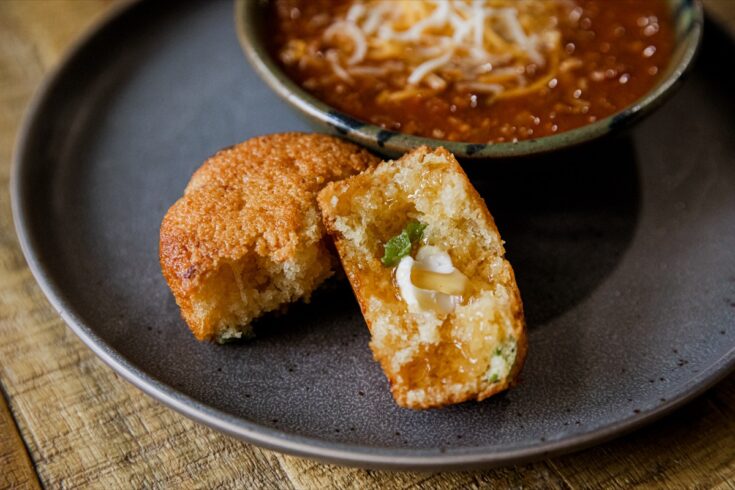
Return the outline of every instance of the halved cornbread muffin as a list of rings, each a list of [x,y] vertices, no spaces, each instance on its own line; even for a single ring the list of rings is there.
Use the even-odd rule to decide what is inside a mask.
[[[195,172],[182,197],[169,209],[160,228],[160,261],[163,273],[187,323],[197,338],[223,341],[249,334],[251,321],[261,315],[300,299],[308,300],[313,290],[331,274],[336,261],[324,244],[324,230],[316,203],[316,194],[325,184],[359,173],[380,160],[362,148],[334,137],[315,134],[287,133],[255,138],[219,152],[208,160]]]
[[[354,177],[328,185],[319,193],[318,201],[327,230],[333,237],[344,268],[359,302],[372,336],[370,346],[390,381],[393,396],[399,405],[410,408],[437,407],[472,399],[481,400],[506,389],[514,383],[524,362],[527,346],[522,303],[511,266],[504,256],[503,242],[485,204],[452,154],[441,148],[435,151],[422,147],[395,161],[385,162]]]

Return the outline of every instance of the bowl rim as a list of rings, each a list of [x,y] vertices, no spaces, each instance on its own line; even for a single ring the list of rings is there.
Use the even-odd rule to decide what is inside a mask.
[[[435,148],[441,146],[463,159],[492,159],[529,156],[551,152],[586,143],[639,120],[659,107],[673,94],[683,81],[685,75],[691,68],[701,43],[704,20],[704,13],[701,0],[681,0],[679,9],[688,4],[693,15],[689,27],[679,40],[684,46],[681,56],[666,78],[661,79],[651,90],[623,109],[596,121],[561,133],[513,142],[491,143],[479,143],[461,142],[418,136],[391,130],[360,120],[343,112],[312,95],[287,76],[268,51],[258,34],[258,28],[247,21],[254,12],[270,0],[235,0],[235,23],[239,43],[249,61],[263,81],[280,97],[299,112],[311,120],[328,127],[351,140],[385,153],[403,153],[423,145]],[[671,2],[667,0],[667,4],[673,10]]]

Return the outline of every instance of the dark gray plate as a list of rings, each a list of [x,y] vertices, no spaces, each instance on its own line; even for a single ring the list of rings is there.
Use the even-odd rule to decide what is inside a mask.
[[[735,109],[733,66],[721,61],[733,53],[733,42],[714,25],[708,25],[702,55],[687,84],[668,104],[628,136],[532,160],[495,161],[468,165],[471,177],[495,215],[517,273],[528,315],[530,350],[520,387],[487,401],[420,413],[396,408],[386,382],[368,348],[368,333],[347,285],[336,281],[316,295],[312,304],[295,306],[286,316],[265,319],[257,326],[262,335],[253,342],[224,346],[196,342],[189,333],[160,274],[157,258],[158,226],[168,206],[178,198],[194,169],[216,149],[265,133],[306,128],[263,84],[243,59],[233,27],[230,2],[140,3],[125,8],[88,37],[51,78],[32,106],[18,144],[12,183],[14,214],[20,239],[31,269],[50,300],[74,331],[108,364],[147,393],[196,420],[256,444],[331,461],[376,467],[441,469],[517,462],[588,446],[647,423],[698,394],[731,371],[735,363]]]

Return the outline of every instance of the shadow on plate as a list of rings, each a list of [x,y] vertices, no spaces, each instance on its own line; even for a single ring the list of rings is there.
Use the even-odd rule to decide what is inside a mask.
[[[635,151],[631,138],[620,136],[560,152],[533,158],[494,162],[481,166],[473,163],[465,166],[471,180],[486,202],[506,243],[507,255],[514,268],[524,304],[528,325],[530,329],[545,323],[568,310],[585,298],[611,273],[631,242],[638,219],[640,200],[640,190]]]

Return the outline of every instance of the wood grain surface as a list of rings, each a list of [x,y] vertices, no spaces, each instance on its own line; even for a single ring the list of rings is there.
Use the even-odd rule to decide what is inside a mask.
[[[235,440],[194,423],[152,400],[106,367],[67,328],[40,291],[25,264],[13,230],[8,192],[9,166],[12,147],[23,111],[35,87],[75,39],[114,4],[110,0],[0,0],[0,382],[5,398],[0,400],[0,488],[37,488],[39,482],[46,488],[350,488],[373,489],[406,488],[477,488],[486,487],[599,488],[661,487],[680,488],[735,488],[735,376],[730,377],[709,392],[672,415],[636,433],[586,451],[533,464],[479,472],[425,474],[370,471],[333,466],[271,452]],[[706,3],[720,16],[735,26],[735,0],[711,0]]]

